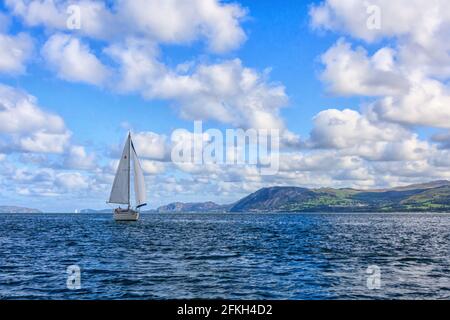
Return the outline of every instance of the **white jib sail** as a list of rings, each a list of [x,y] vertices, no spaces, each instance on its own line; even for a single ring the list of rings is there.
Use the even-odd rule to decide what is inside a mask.
[[[125,204],[129,204],[130,202],[129,196],[130,172],[130,136],[128,136],[123,151],[116,174],[112,188],[109,201],[110,203]]]
[[[143,171],[141,167],[140,163],[132,142],[131,143],[131,149],[133,159],[134,171],[134,184],[136,203],[136,207],[142,206],[146,204],[146,193],[144,177]]]

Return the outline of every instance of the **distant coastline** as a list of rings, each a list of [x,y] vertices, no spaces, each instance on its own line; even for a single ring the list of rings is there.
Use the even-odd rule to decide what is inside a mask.
[[[43,213],[40,210],[31,208],[16,206],[0,206],[0,213]]]
[[[332,188],[325,188],[311,189],[298,187],[278,186],[263,188],[231,204],[221,205],[210,201],[204,202],[192,202],[188,203],[178,202],[171,203],[151,210],[143,210],[142,213],[209,213],[248,212],[252,213],[277,212],[385,212],[450,212],[450,181],[440,180],[426,183],[386,189],[362,190],[347,188],[336,189]],[[0,206],[0,213],[40,213],[40,210],[23,207],[9,206]],[[82,209],[79,214],[94,213],[110,213],[113,209]]]

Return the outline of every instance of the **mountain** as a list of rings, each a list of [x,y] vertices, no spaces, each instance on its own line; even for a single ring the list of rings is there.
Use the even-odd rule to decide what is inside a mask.
[[[318,189],[309,189],[297,187],[270,187],[261,189],[247,196],[233,204],[230,208],[229,212],[415,212],[436,211],[441,212],[446,211],[450,212],[450,181],[435,181],[433,182],[389,189],[367,190],[322,188]]]
[[[390,190],[401,191],[411,190],[424,189],[431,189],[450,185],[450,181],[444,180],[436,180],[438,181],[434,181],[418,184],[414,184],[400,187],[396,187],[389,189],[383,189],[378,191],[386,191]]]
[[[195,213],[252,212],[450,212],[450,181],[440,180],[430,182],[386,189],[362,190],[347,188],[338,189],[328,188],[311,189],[299,187],[276,186],[263,188],[229,205],[220,205],[213,202],[198,202],[192,203],[174,202],[154,209],[142,211],[142,213]],[[80,213],[111,213],[112,209],[97,210],[85,209]]]
[[[42,213],[39,210],[30,208],[13,206],[0,206],[0,213]]]
[[[267,188],[264,188],[257,191],[240,200],[231,207],[230,211],[234,212],[247,211],[258,211],[262,210],[267,211],[271,211],[286,207],[291,203],[305,203],[313,199],[316,195],[316,193],[305,188],[295,187],[271,187]]]
[[[230,206],[228,205],[220,205],[210,201],[209,202],[189,203],[176,202],[163,206],[158,207],[155,212],[162,213],[172,213],[203,212],[227,212]]]
[[[156,209],[142,210],[141,213],[177,213],[200,212],[227,212],[231,205],[220,205],[210,201],[208,202],[188,203],[176,202],[161,206]],[[79,212],[82,213],[112,213],[112,209],[94,210],[96,209],[84,209]]]

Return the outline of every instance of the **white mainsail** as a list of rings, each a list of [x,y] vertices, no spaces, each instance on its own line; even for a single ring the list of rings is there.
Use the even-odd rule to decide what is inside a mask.
[[[133,160],[134,172],[134,187],[136,203],[136,207],[138,208],[145,205],[146,203],[146,194],[144,176],[139,160],[137,155],[132,140],[131,143],[131,152]]]
[[[116,174],[111,192],[109,201],[110,203],[125,204],[130,204],[130,142],[131,138],[129,134],[123,150],[122,155]]]
[[[129,134],[125,144],[116,174],[113,184],[109,201],[110,203],[125,204],[130,208],[131,202],[130,196],[131,170],[131,160],[133,161],[134,177],[134,188],[136,203],[136,208],[146,205],[146,194],[144,176],[138,157],[131,138],[131,135]]]

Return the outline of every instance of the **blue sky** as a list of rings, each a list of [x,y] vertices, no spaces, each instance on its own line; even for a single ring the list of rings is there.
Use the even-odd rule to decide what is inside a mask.
[[[349,1],[283,1],[282,5],[269,1],[193,1],[187,6],[178,0],[164,7],[162,1],[110,1],[106,4],[93,1],[7,1],[0,5],[0,103],[0,119],[14,124],[0,130],[0,205],[24,205],[50,211],[71,211],[88,207],[104,208],[117,163],[117,154],[129,129],[135,134],[144,162],[150,208],[174,201],[215,201],[225,204],[267,185],[286,185],[373,188],[405,184],[448,177],[447,144],[450,113],[448,86],[449,69],[440,67],[450,61],[448,39],[449,8],[445,1],[435,1],[442,10],[434,10],[424,1],[417,0],[417,8],[396,18],[397,6],[383,0],[360,4]],[[193,120],[203,120],[205,128],[275,128],[281,131],[282,158],[279,174],[271,177],[256,176],[247,169],[230,167],[185,169],[174,166],[168,159],[171,133],[178,128],[193,131]],[[80,29],[67,29],[67,8],[75,3],[80,13]],[[249,87],[243,82],[253,78]]]
[[[303,1],[287,1],[285,6],[274,8],[270,1],[247,1],[240,4],[249,10],[248,17],[243,21],[242,26],[248,35],[248,40],[238,49],[222,54],[212,54],[204,51],[204,42],[198,41],[188,46],[174,45],[163,45],[161,49],[166,63],[173,65],[201,56],[212,61],[240,58],[245,66],[259,70],[271,68],[270,79],[285,86],[290,100],[287,108],[282,111],[290,127],[300,134],[307,135],[311,127],[311,119],[317,112],[319,104],[324,108],[331,107],[348,106],[350,99],[340,99],[324,92],[323,85],[317,78],[320,67],[317,57],[333,44],[337,37],[333,34],[319,34],[311,30],[308,12],[311,4]],[[7,77],[2,78],[2,82],[21,87],[39,99],[41,105],[60,114],[82,142],[92,139],[92,130],[97,132],[96,140],[105,143],[111,143],[111,133],[115,138],[115,142],[122,141],[124,132],[115,132],[123,121],[129,122],[136,130],[149,130],[162,133],[178,127],[192,127],[191,121],[183,122],[170,108],[170,101],[146,101],[135,95],[122,95],[85,84],[72,83],[55,78],[54,74],[36,57],[35,63],[28,67],[27,74],[15,78]],[[32,38],[45,40],[46,30],[40,27],[31,29]],[[25,29],[19,19],[13,17],[13,32],[19,32]],[[90,121],[96,113],[104,116],[97,119],[101,123]],[[350,101],[352,106],[357,106],[357,101]]]

